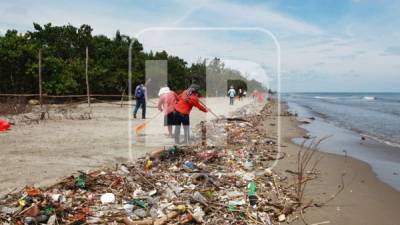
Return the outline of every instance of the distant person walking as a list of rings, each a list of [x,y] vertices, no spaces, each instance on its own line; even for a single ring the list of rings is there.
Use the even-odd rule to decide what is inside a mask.
[[[164,112],[164,126],[168,126],[168,133],[169,137],[172,137],[172,127],[174,124],[174,113],[175,105],[178,99],[178,95],[175,92],[171,91],[169,87],[164,87],[162,88],[161,88],[158,95],[159,95],[158,108],[160,112]]]
[[[238,91],[239,92],[238,95],[239,102],[240,101],[243,95],[243,91],[240,87]]]
[[[175,125],[176,125],[174,134],[175,136],[175,144],[180,144],[180,131],[181,125],[183,125],[184,135],[184,143],[189,144],[190,139],[189,128],[190,124],[190,120],[189,116],[193,106],[204,112],[208,112],[207,108],[200,103],[198,97],[199,99],[199,93],[200,85],[193,84],[179,96],[177,104],[175,106],[175,117],[174,115]]]
[[[228,91],[228,96],[230,99],[230,105],[233,105],[234,104],[234,100],[236,93],[235,89],[233,87],[232,85]]]
[[[138,118],[137,117],[136,115],[138,110],[141,106],[142,112],[142,119],[145,119],[146,117],[146,111],[147,93],[147,89],[145,85],[146,84],[141,84],[137,86],[136,87],[135,91],[136,105],[134,111],[134,118]]]
[[[258,94],[258,90],[253,90],[252,94],[251,94],[253,99],[255,99],[256,98]]]

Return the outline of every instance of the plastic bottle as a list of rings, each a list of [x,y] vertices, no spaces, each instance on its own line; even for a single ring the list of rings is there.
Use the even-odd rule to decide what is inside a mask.
[[[85,176],[84,174],[80,174],[77,179],[76,184],[77,187],[81,189],[84,189],[85,187]]]
[[[249,201],[251,206],[255,206],[257,202],[256,189],[256,183],[252,180],[249,185],[249,190],[248,195]]]
[[[252,180],[249,185],[249,189],[248,196],[255,196],[256,194],[256,183]]]

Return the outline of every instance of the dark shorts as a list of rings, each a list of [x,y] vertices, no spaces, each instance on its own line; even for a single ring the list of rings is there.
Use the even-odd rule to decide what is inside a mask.
[[[189,126],[190,124],[190,122],[189,115],[182,114],[178,112],[174,112],[174,125],[185,125]]]
[[[171,126],[175,124],[174,121],[174,112],[172,112],[166,115],[164,115],[164,126]]]

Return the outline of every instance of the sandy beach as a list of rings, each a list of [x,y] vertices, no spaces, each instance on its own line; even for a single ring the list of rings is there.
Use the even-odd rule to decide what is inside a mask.
[[[359,160],[348,157],[318,151],[315,157],[323,157],[317,167],[320,173],[317,180],[310,181],[306,189],[306,199],[315,203],[319,203],[324,202],[338,192],[340,188],[342,174],[345,174],[344,179],[344,189],[331,201],[322,207],[313,207],[306,209],[305,218],[309,224],[329,224],[352,225],[358,224],[369,225],[394,225],[399,223],[400,219],[399,211],[400,209],[400,192],[379,180],[369,165]],[[281,117],[282,131],[283,151],[287,153],[287,157],[279,163],[276,169],[285,175],[284,171],[288,169],[296,171],[296,167],[297,153],[300,147],[292,142],[293,137],[301,137],[306,134],[305,130],[298,127],[300,124],[293,115],[286,117]],[[293,224],[304,224],[300,219]],[[275,121],[272,117],[270,121]]]
[[[152,98],[147,109],[147,118],[158,116],[146,125],[146,129],[139,136],[134,133],[134,128],[145,121],[141,119],[133,120],[128,107],[120,107],[119,102],[111,104],[103,103],[92,104],[92,120],[80,120],[79,116],[89,111],[86,104],[72,105],[51,106],[50,119],[42,121],[38,124],[34,122],[30,124],[18,123],[10,130],[0,134],[0,148],[1,154],[0,163],[1,167],[0,174],[0,193],[5,193],[16,188],[16,190],[26,185],[34,185],[38,186],[51,184],[62,178],[80,170],[84,171],[102,167],[107,167],[133,160],[138,157],[161,146],[173,145],[173,139],[167,137],[167,129],[163,127],[163,115],[158,115],[158,111],[155,107],[157,100]],[[229,98],[211,98],[204,102],[218,115],[226,116],[245,105],[249,104],[251,100],[236,101],[234,106],[228,106]],[[190,124],[194,125],[205,119],[214,119],[213,115],[207,115],[193,108]],[[130,123],[132,128],[132,135],[128,136],[128,127]],[[128,138],[133,138],[132,144],[130,147]]]
[[[96,103],[93,107],[94,118],[90,120],[49,120],[36,125],[15,125],[12,130],[0,135],[2,156],[1,161],[2,169],[0,173],[1,181],[0,189],[3,193],[27,185],[33,185],[38,186],[50,184],[79,170],[90,170],[101,167],[109,167],[129,160],[127,127],[129,123],[127,109],[101,103]],[[400,208],[400,193],[379,180],[367,164],[353,158],[321,152],[317,152],[315,158],[323,157],[316,168],[319,172],[317,179],[309,182],[306,189],[305,201],[320,204],[324,203],[340,190],[342,173],[344,175],[344,189],[331,201],[320,207],[310,207],[305,210],[305,220],[310,224],[328,224],[353,225],[358,224],[369,225],[396,225],[400,219],[398,212]],[[287,170],[296,171],[297,153],[300,147],[292,142],[293,137],[302,137],[306,132],[297,126],[300,124],[294,116],[276,116],[276,112],[272,112],[271,116],[265,121],[265,127],[268,134],[273,137],[278,135],[277,130],[278,118],[281,125],[281,150],[287,156],[273,168],[282,177],[292,178]],[[172,144],[172,140],[166,137],[166,129],[160,129],[161,116],[153,120],[143,134],[135,137],[132,148],[134,157],[139,157],[159,146]],[[238,102],[233,106],[227,106],[227,98],[211,98],[205,103],[219,115],[227,115],[252,103],[251,98]],[[192,118],[192,125],[196,124],[205,119],[205,115],[195,109]],[[156,109],[152,106],[149,110],[149,119],[158,114]],[[299,216],[290,224],[304,224]],[[144,120],[131,120],[133,127]],[[261,104],[251,108],[261,109]],[[208,119],[212,119],[212,115],[208,115]],[[283,111],[287,109],[282,105]],[[81,105],[77,108],[86,106]]]

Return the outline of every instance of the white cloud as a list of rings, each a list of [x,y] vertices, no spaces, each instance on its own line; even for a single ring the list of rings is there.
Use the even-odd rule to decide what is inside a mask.
[[[218,1],[205,0],[201,2],[192,0],[183,1],[172,0],[162,6],[164,11],[157,11],[157,7],[147,8],[129,1],[105,2],[93,4],[84,1],[77,4],[72,2],[41,1],[39,5],[23,1],[5,1],[0,10],[0,32],[4,33],[6,29],[15,28],[24,31],[32,28],[32,22],[46,23],[51,22],[58,25],[63,25],[69,23],[76,26],[83,24],[90,24],[94,29],[94,33],[113,36],[118,28],[124,34],[133,35],[140,30],[152,26],[241,26],[262,27],[270,30],[277,36],[282,48],[282,63],[283,75],[285,79],[294,82],[301,77],[304,89],[325,79],[343,79],[341,75],[350,73],[359,75],[358,79],[373,80],[373,77],[379,75],[381,79],[394,79],[398,73],[398,55],[394,54],[390,46],[398,46],[400,31],[396,30],[396,24],[400,24],[398,17],[399,6],[391,7],[385,16],[374,18],[365,18],[361,21],[356,20],[350,15],[345,17],[334,27],[321,27],[294,17],[289,16],[264,5],[249,5],[222,0]],[[261,37],[256,35],[207,32],[200,33],[157,33],[153,33],[140,37],[146,50],[166,50],[170,53],[184,58],[190,62],[194,62],[200,57],[206,58],[217,57],[233,60],[247,60],[268,69],[267,73],[270,77],[270,82],[276,81],[273,76],[276,72],[276,50],[271,40],[267,37]],[[256,78],[261,79],[259,70],[255,67],[239,61],[228,61],[230,66],[241,70]],[[121,8],[122,2],[128,8]],[[308,76],[304,74],[313,74]]]
[[[241,72],[246,76],[251,79],[253,79],[257,80],[261,82],[266,86],[269,87],[270,85],[269,83],[271,79],[267,72],[263,67],[263,66],[257,63],[250,61],[245,60],[241,60],[223,59],[224,63],[225,63],[225,67],[240,71]]]
[[[205,6],[206,9],[216,12],[220,17],[215,19],[217,23],[221,19],[223,24],[239,24],[247,26],[257,26],[269,29],[273,32],[292,33],[300,33],[309,35],[322,34],[322,30],[316,26],[297,19],[294,19],[286,15],[277,12],[262,6],[250,6],[242,5],[231,3],[227,1],[214,1],[214,2]]]

